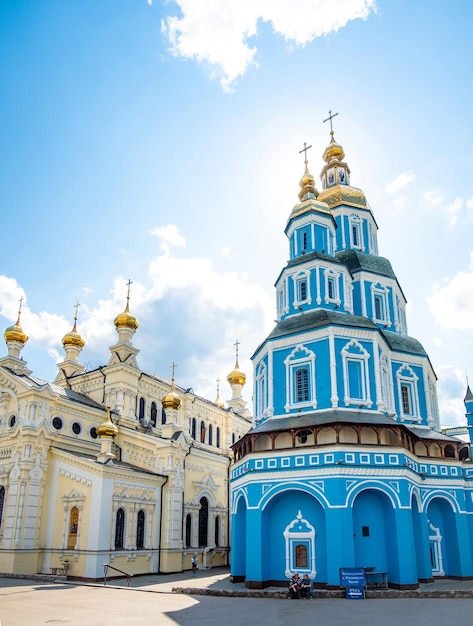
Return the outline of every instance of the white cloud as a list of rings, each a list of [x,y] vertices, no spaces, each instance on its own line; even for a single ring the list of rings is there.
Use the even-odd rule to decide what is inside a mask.
[[[443,202],[443,198],[440,192],[431,190],[433,191],[428,191],[424,193],[424,199],[432,206],[437,206]]]
[[[473,254],[472,256],[472,262],[468,271],[464,272],[459,272],[450,280],[442,284],[438,283],[434,284],[431,295],[426,298],[431,312],[440,326],[447,329],[456,330],[473,330]]]
[[[390,183],[386,186],[386,190],[388,194],[393,194],[399,191],[407,186],[411,182],[415,179],[415,175],[411,172],[404,172],[399,175]]]
[[[282,35],[288,44],[305,45],[316,38],[339,30],[351,20],[358,19],[367,19],[370,13],[376,11],[376,0],[370,0],[285,0],[203,0],[174,0],[181,12],[181,17],[171,16],[162,21],[162,30],[169,40],[172,54],[176,56],[208,63],[215,69],[214,74],[219,77],[224,90],[231,90],[234,82],[245,73],[250,65],[255,65],[256,45],[249,45],[249,39],[258,36],[258,21],[271,22],[274,33]]]
[[[149,231],[150,236],[156,236],[161,239],[161,248],[166,254],[170,254],[170,247],[172,246],[185,248],[186,244],[186,239],[181,235],[177,226],[171,224],[166,226],[154,229]]]
[[[463,199],[459,197],[456,197],[453,203],[452,203],[446,207],[446,211],[449,217],[449,226],[453,226],[458,222],[459,214],[464,205]]]

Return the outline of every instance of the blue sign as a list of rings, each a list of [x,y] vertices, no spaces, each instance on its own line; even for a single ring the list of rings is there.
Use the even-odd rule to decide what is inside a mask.
[[[366,583],[366,579],[365,572],[364,568],[340,568],[340,581],[341,586],[346,587],[365,587]]]
[[[346,590],[346,598],[349,599],[364,599],[365,595],[364,594],[364,588],[362,587],[347,587]]]

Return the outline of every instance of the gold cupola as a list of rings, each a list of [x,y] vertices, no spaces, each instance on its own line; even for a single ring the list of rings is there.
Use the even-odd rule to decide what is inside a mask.
[[[239,342],[237,341],[235,342],[236,350],[236,357],[235,366],[233,370],[227,375],[227,380],[231,386],[236,385],[244,386],[246,380],[246,376],[244,372],[239,369],[238,354],[238,350]]]
[[[7,344],[11,342],[17,343],[23,346],[28,340],[28,336],[24,332],[20,324],[21,309],[23,298],[20,298],[20,305],[17,320],[15,324],[7,328],[4,333],[4,337]]]
[[[107,407],[107,417],[105,421],[97,428],[97,433],[100,439],[105,438],[114,438],[118,433],[118,429],[116,425],[111,421],[110,408],[111,407]]]
[[[302,202],[308,199],[316,199],[318,195],[318,192],[315,186],[315,180],[313,176],[308,169],[307,150],[313,146],[307,146],[304,142],[304,149],[299,152],[305,152],[305,157],[304,161],[305,169],[303,175],[300,180],[299,185],[301,189],[298,195],[301,202]]]
[[[340,162],[344,159],[345,155],[343,148],[340,144],[335,141],[334,136],[334,131],[332,130],[330,131],[331,139],[329,144],[325,150],[323,156],[324,161],[328,164],[331,164],[335,162]]]
[[[74,322],[72,330],[63,337],[62,341],[63,345],[66,350],[71,347],[74,348],[79,348],[80,350],[86,345],[84,340],[77,331],[77,311],[79,304],[77,302],[75,306],[76,310],[74,318]]]
[[[215,404],[221,408],[224,408],[224,402],[221,401],[219,394],[219,386],[220,380],[221,379],[217,378],[217,394],[214,403]]]
[[[181,404],[181,399],[175,391],[174,384],[174,371],[176,366],[173,362],[172,366],[172,375],[171,388],[169,393],[165,395],[161,402],[162,402],[163,408],[169,410],[178,410]]]
[[[137,319],[130,313],[129,308],[129,293],[127,296],[127,302],[125,310],[116,317],[114,321],[115,326],[118,332],[122,328],[126,328],[132,330],[133,332],[136,331],[139,326]]]

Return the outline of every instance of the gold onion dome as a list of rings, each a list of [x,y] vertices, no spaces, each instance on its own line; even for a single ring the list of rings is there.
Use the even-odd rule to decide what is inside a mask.
[[[121,313],[115,318],[114,322],[116,329],[126,327],[136,331],[139,325],[137,320],[129,311],[128,297],[127,299],[127,303],[125,311]]]
[[[165,395],[161,402],[162,402],[163,408],[166,409],[176,410],[180,407],[181,403],[181,399],[175,391],[174,384],[174,370],[176,366],[173,362],[172,369],[172,373],[171,388],[169,393]]]
[[[107,437],[110,438],[110,437],[114,438],[118,433],[118,429],[116,425],[111,421],[110,411],[110,407],[107,407],[107,418],[97,429],[97,431],[99,438]]]
[[[76,346],[80,348],[83,348],[85,344],[84,340],[77,331],[76,327],[76,323],[77,319],[75,317],[73,329],[63,337],[62,341],[64,348],[71,346]]]
[[[306,161],[305,169],[304,173],[299,183],[301,190],[298,195],[298,196],[301,201],[309,197],[313,197],[317,198],[318,192],[315,186],[315,180],[312,174],[308,170],[307,163]],[[307,194],[311,194],[310,196]]]
[[[323,158],[326,163],[331,163],[335,161],[342,161],[345,156],[343,148],[340,144],[335,141],[334,137],[334,133],[333,129],[330,133],[331,135],[331,139],[329,145],[327,146],[323,155]]]
[[[244,372],[239,369],[238,358],[236,358],[235,368],[228,374],[227,379],[230,385],[236,384],[240,385],[244,385],[246,381],[246,376]]]
[[[165,409],[171,409],[176,410],[181,406],[181,401],[179,397],[172,386],[171,390],[162,400],[162,404]]]
[[[17,342],[23,345],[28,341],[28,336],[24,333],[22,328],[20,325],[20,315],[19,315],[16,323],[5,330],[4,335],[6,342]]]

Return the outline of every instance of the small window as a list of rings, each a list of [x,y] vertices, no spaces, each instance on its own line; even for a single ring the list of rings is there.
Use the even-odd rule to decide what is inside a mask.
[[[2,487],[0,487],[0,530],[2,527],[3,513],[5,498],[5,489],[2,485]]]
[[[72,425],[72,430],[75,435],[79,435],[80,434],[82,429],[81,425],[77,422],[74,422]]]
[[[403,408],[403,414],[406,415],[410,415],[411,413],[411,406],[410,389],[408,385],[404,384],[402,385],[401,386],[402,400]]]
[[[212,424],[209,424],[208,431],[208,443],[209,445],[213,445],[213,429]]]
[[[369,537],[370,535],[370,533],[369,526],[362,526],[362,536],[365,537]]]
[[[380,320],[384,319],[383,311],[382,300],[381,296],[377,295],[374,296],[375,314],[375,319]]]
[[[95,440],[98,436],[97,429],[94,427],[92,427],[89,432],[91,438]]]
[[[308,402],[309,398],[308,371],[307,368],[300,368],[295,371],[296,393],[296,402]]]
[[[125,514],[123,508],[119,508],[116,513],[115,536],[115,548],[124,548],[124,538],[125,518]]]
[[[157,418],[157,406],[156,402],[153,401],[151,404],[150,415],[150,420],[153,426],[156,426]]]
[[[299,301],[303,301],[307,300],[307,282],[305,279],[303,280],[298,281],[298,299]]]
[[[208,527],[208,519],[209,507],[207,498],[203,497],[200,499],[199,522],[199,547],[207,547]]]
[[[307,249],[307,233],[305,230],[302,234],[302,250],[304,253]]]
[[[73,507],[70,512],[70,521],[68,541],[68,549],[75,549],[77,541],[78,526],[79,516],[79,512],[77,507]]]
[[[139,419],[144,419],[145,417],[145,399],[142,397],[140,397],[139,402]]]
[[[191,435],[193,439],[196,439],[196,419],[194,418],[192,418],[191,427]]]
[[[61,430],[63,426],[63,422],[61,418],[59,417],[54,417],[52,421],[52,423],[53,427],[57,430]]]
[[[352,245],[358,247],[359,245],[359,229],[358,225],[352,225]]]
[[[190,514],[186,514],[185,533],[185,546],[187,547],[191,547],[191,538],[192,522],[192,518]]]
[[[205,424],[202,420],[201,422],[200,425],[200,441],[201,443],[205,443],[206,429]]]
[[[215,546],[219,546],[220,544],[220,517],[216,516],[214,524],[214,542]]]
[[[16,415],[11,415],[8,422],[9,427],[12,428],[15,426],[16,422]]]
[[[145,514],[143,510],[139,510],[137,517],[137,522],[136,543],[137,549],[144,549],[145,525]]]
[[[295,546],[295,558],[296,568],[307,568],[308,566],[307,549],[307,545],[300,544]]]
[[[302,430],[304,431],[300,431],[297,436],[299,443],[304,444],[307,442],[310,431],[306,430]]]

